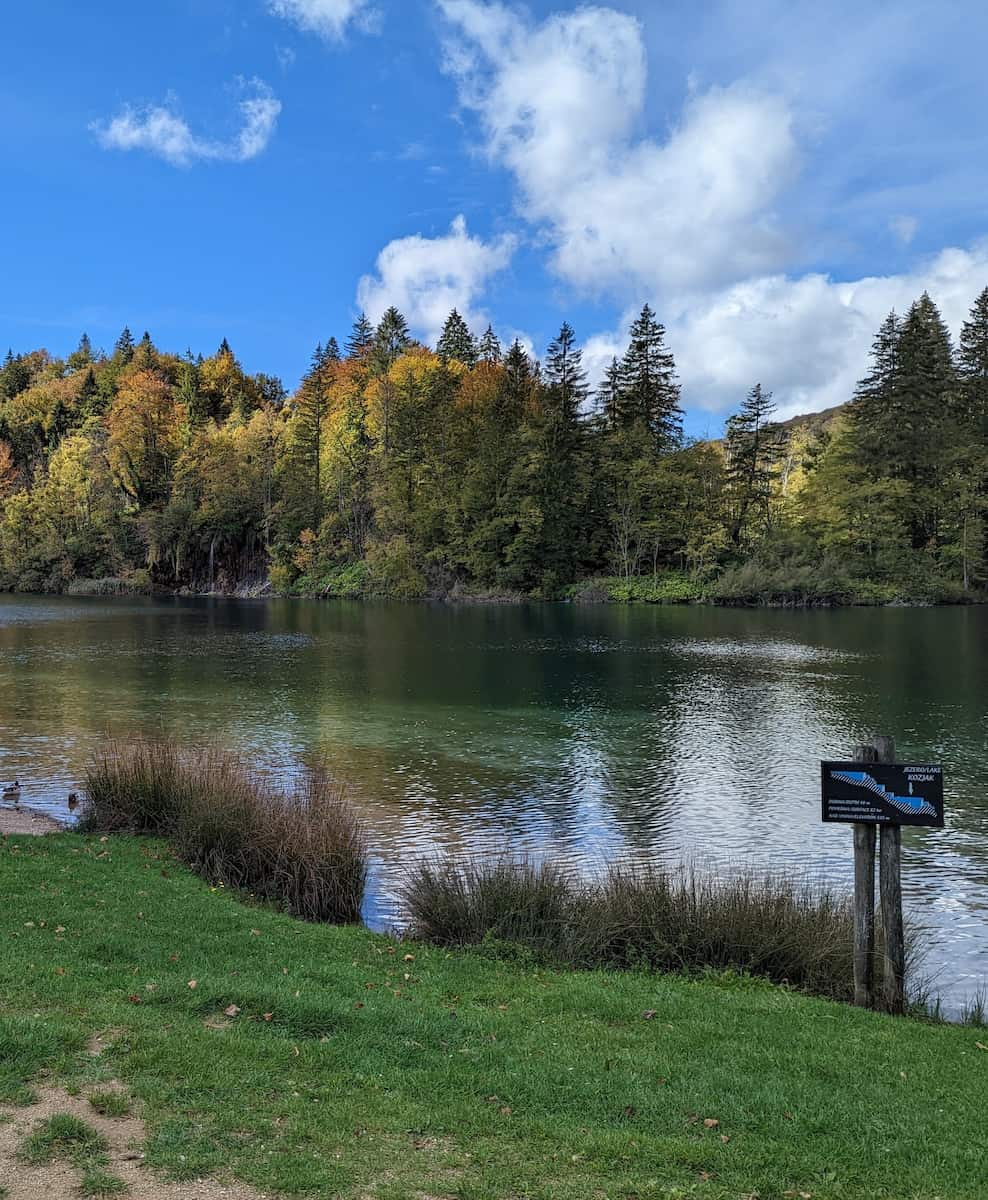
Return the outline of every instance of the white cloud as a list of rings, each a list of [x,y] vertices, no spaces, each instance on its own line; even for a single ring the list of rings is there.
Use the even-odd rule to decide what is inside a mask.
[[[883,319],[893,308],[901,314],[926,290],[937,303],[955,338],[977,295],[988,283],[988,243],[987,239],[967,249],[948,248],[906,273],[840,282],[818,273],[792,278],[782,275],[763,276],[740,282],[687,305],[668,320],[668,342],[675,355],[683,387],[684,401],[690,406],[721,412],[736,407],[752,384],[759,381],[773,392],[782,418],[846,402],[868,368],[870,345]]]
[[[519,186],[522,215],[547,229],[557,273],[583,290],[624,293],[705,288],[782,267],[788,248],[774,211],[775,199],[797,172],[798,156],[791,112],[783,98],[742,83],[689,94],[677,125],[661,140],[637,135],[644,114],[646,68],[641,26],[632,16],[592,6],[552,16],[537,26],[503,5],[472,0],[437,0],[454,32],[446,46],[446,70],[457,80],[462,103],[477,113],[491,159],[511,169]]]
[[[275,15],[291,21],[303,31],[316,34],[328,41],[336,41],[342,39],[349,24],[356,23],[366,30],[373,21],[375,14],[366,0],[268,0],[268,9]]]
[[[89,126],[103,148],[126,151],[143,150],[177,167],[187,167],[198,161],[245,162],[263,153],[272,138],[282,106],[269,87],[262,80],[254,79],[239,84],[250,93],[238,104],[243,124],[238,134],[230,140],[218,141],[197,136],[177,110],[175,97],[169,96],[163,104],[144,107],[129,106],[107,123],[95,122]]]
[[[915,217],[906,215],[901,215],[891,219],[889,223],[889,230],[905,245],[909,245],[913,241],[920,225]]]
[[[456,307],[475,331],[486,322],[486,317],[474,310],[474,304],[490,278],[509,264],[516,244],[511,236],[503,236],[490,242],[469,235],[464,216],[454,218],[448,234],[433,238],[416,235],[394,240],[381,251],[376,261],[376,274],[364,276],[359,282],[357,301],[372,322],[377,322],[388,306],[395,305],[405,316],[413,330],[432,342],[436,340],[451,309]]]

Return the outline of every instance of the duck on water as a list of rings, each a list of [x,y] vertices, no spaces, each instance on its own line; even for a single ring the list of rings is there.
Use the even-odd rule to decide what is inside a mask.
[[[12,784],[4,785],[0,793],[0,797],[5,801],[13,802],[15,807],[19,806],[21,794],[21,785],[16,778]]]

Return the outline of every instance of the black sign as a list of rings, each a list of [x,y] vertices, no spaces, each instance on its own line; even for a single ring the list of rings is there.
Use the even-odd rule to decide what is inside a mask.
[[[849,762],[822,762],[822,819],[826,822],[872,823],[944,827],[943,770],[941,766],[888,764]]]

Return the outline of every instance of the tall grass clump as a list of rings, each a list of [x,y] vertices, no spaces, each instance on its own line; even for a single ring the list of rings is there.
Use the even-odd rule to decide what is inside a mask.
[[[834,1000],[853,998],[853,912],[850,901],[821,885],[769,875],[734,874],[720,879],[689,869],[665,871],[654,868],[613,868],[597,879],[581,880],[550,863],[473,862],[460,864],[448,862],[418,864],[407,880],[402,893],[411,935],[453,948],[507,942],[555,964],[586,968],[646,968],[662,971],[732,970],[761,977]]]
[[[84,832],[131,832],[168,837],[181,859],[213,884],[243,890],[304,920],[342,923],[357,922],[367,882],[368,850],[363,828],[337,785],[321,770],[305,770],[287,792],[273,786],[234,755],[218,749],[185,750],[166,740],[109,744],[93,761],[87,774],[86,799],[79,828]]]

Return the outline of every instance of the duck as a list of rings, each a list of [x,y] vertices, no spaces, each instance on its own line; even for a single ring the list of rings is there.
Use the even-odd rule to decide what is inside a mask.
[[[21,791],[21,787],[19,780],[15,779],[13,783],[4,786],[0,795],[4,801],[13,801],[15,807],[19,805]]]
[[[69,811],[74,812],[78,807],[80,802],[77,792],[72,792],[68,795],[67,806]]]

